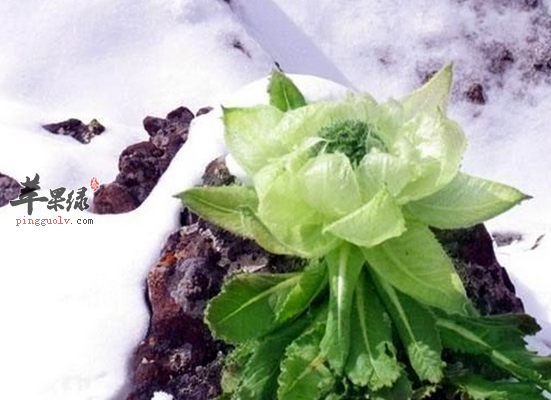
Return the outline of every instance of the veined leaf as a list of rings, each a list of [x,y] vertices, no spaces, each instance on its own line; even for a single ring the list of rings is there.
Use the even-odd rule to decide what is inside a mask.
[[[459,173],[450,184],[432,195],[418,201],[412,202],[407,205],[408,209],[421,221],[431,226],[443,229],[455,229],[468,227],[487,220],[504,212],[529,197],[509,186]]]
[[[381,243],[393,237],[400,236],[405,230],[405,221],[399,206],[395,204],[392,198],[384,188],[369,202],[355,211],[327,226],[324,230],[331,233],[340,238],[356,245],[366,247],[372,247]]]
[[[266,164],[267,160],[286,154],[287,150],[279,140],[277,135],[272,134],[273,129],[275,128],[283,117],[284,113],[275,107],[262,105],[245,108],[223,108],[223,117],[225,129],[225,140],[231,154],[242,168],[251,176]]]
[[[354,292],[362,266],[365,262],[360,251],[354,246],[348,244],[344,244],[327,255],[327,259],[330,287],[329,310],[325,335],[320,345],[323,356],[327,359],[331,367],[338,373],[342,373],[345,364],[348,357],[350,342],[350,318]]]
[[[471,305],[466,296],[463,285],[453,266],[451,261],[434,236],[425,225],[411,222],[406,225],[406,232],[398,237],[390,239],[377,246],[370,248],[362,248],[365,258],[376,275],[401,291],[423,303],[432,306],[454,313],[461,313],[465,314]]]
[[[273,70],[269,83],[268,90],[270,98],[270,104],[283,112],[301,107],[307,104],[303,95],[293,82],[283,73],[277,70]]]
[[[356,339],[351,341],[350,352],[345,368],[345,373],[354,384],[360,386],[367,386],[371,391],[376,391],[385,387],[390,387],[396,382],[403,372],[402,367],[397,360],[395,347],[392,342],[392,329],[390,320],[379,300],[378,295],[365,269],[361,275],[354,294],[354,300],[351,319],[351,331]]]
[[[279,322],[284,322],[294,317],[304,311],[318,295],[326,288],[328,283],[327,272],[327,267],[325,263],[314,258],[301,273],[297,283],[290,291],[288,295],[278,309],[276,317]]]
[[[402,294],[380,279],[374,277],[379,294],[383,300],[407,352],[410,363],[420,380],[426,380],[432,383],[438,383],[443,377],[443,369],[445,365],[441,357],[442,347],[436,326],[436,322],[431,312],[413,299]]]
[[[408,119],[420,112],[428,112],[433,111],[438,108],[445,111],[449,94],[451,89],[452,77],[452,65],[447,65],[439,71],[424,85],[407,96],[401,101],[403,105],[405,116]]]
[[[238,389],[232,398],[236,400],[271,400],[276,398],[277,384],[277,380],[280,373],[280,364],[286,348],[294,340],[301,335],[304,330],[312,323],[312,318],[307,317],[296,320],[291,324],[287,325],[266,337],[260,342],[254,353],[245,366]]]
[[[221,293],[210,301],[205,312],[208,325],[216,336],[230,343],[240,343],[263,336],[281,324],[277,320],[277,306],[282,304],[284,300],[300,279],[300,273],[284,274],[239,274],[224,284]]]
[[[460,377],[452,378],[452,383],[460,388],[461,392],[468,394],[469,398],[473,400],[541,400],[546,399],[541,390],[534,385],[529,383],[519,382],[489,381],[475,375],[469,375]]]
[[[256,216],[253,211],[257,209],[258,201],[254,189],[244,186],[222,186],[220,187],[203,187],[193,188],[177,195],[187,207],[200,216],[213,223],[238,235],[254,240],[265,249],[276,254],[294,254],[290,249],[277,240],[274,236]]]
[[[507,371],[519,379],[534,383],[551,392],[551,357],[540,357],[525,349],[525,343],[523,339],[525,333],[527,316],[487,317],[468,317],[457,315],[444,315],[440,313],[437,322],[444,345],[453,350],[469,354],[480,354],[489,357],[495,365]]]
[[[325,360],[320,351],[320,342],[324,334],[325,324],[319,324],[306,332],[296,340],[287,348],[284,359],[281,365],[281,374],[278,379],[279,388],[278,391],[278,400],[317,400],[328,394],[334,388],[335,382],[335,378],[332,372],[325,364]]]

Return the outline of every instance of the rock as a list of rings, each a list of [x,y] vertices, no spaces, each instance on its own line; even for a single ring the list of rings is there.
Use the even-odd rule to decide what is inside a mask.
[[[180,107],[170,112],[165,118],[147,116],[143,121],[144,128],[149,135],[149,140],[131,145],[122,152],[119,158],[119,173],[113,183],[106,186],[115,185],[111,190],[96,193],[93,201],[95,213],[116,213],[127,212],[138,207],[149,195],[162,175],[167,169],[175,155],[187,139],[190,124],[194,117],[193,113],[185,107]],[[120,188],[125,188],[124,196]],[[112,195],[117,197],[113,199],[108,198]]]
[[[116,178],[115,182],[126,188],[140,204],[145,200],[156,184],[158,180],[164,171],[160,160],[165,154],[164,150],[150,142],[141,142],[132,145],[125,149],[121,154],[119,160],[119,173]]]
[[[225,157],[221,156],[208,164],[202,177],[203,183],[206,186],[221,186],[230,185],[236,182],[235,178],[229,171],[225,163]]]
[[[466,96],[469,101],[475,104],[480,104],[482,105],[486,103],[486,97],[485,99],[484,89],[482,85],[478,83],[475,83],[469,87],[466,93]]]
[[[126,187],[116,183],[110,183],[106,185],[101,185],[94,195],[93,208],[93,212],[100,214],[122,213],[131,211],[137,207],[139,203],[128,190]]]
[[[43,125],[42,127],[48,131],[55,134],[70,136],[82,143],[87,144],[92,140],[92,138],[99,135],[105,131],[105,127],[99,123],[96,119],[91,120],[89,124],[86,125],[77,119],[72,118],[62,122]]]
[[[202,107],[197,111],[196,116],[198,116],[206,114],[212,111],[214,109],[211,107]]]
[[[4,174],[0,173],[0,207],[8,204],[10,200],[13,200],[19,197],[21,186],[18,181]]]
[[[493,248],[491,236],[482,224],[467,229],[446,231],[442,230],[435,230],[437,238],[441,242],[451,258],[465,286],[468,296],[483,315],[507,313],[519,313],[524,311],[522,301],[516,296],[514,287],[504,268],[498,264]]]

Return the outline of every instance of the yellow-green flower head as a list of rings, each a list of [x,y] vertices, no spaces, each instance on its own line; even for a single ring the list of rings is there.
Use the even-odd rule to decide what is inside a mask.
[[[471,225],[505,210],[524,198],[521,193],[503,185],[493,184],[458,173],[466,142],[462,129],[446,116],[446,106],[451,84],[452,70],[449,66],[444,68],[422,87],[399,101],[393,100],[380,104],[367,94],[349,94],[345,99],[307,104],[292,82],[281,74],[274,74],[270,86],[271,104],[242,108],[224,108],[223,115],[226,141],[230,154],[248,175],[253,185],[207,191],[197,198],[195,192],[187,193],[185,202],[197,211],[210,210],[207,216],[228,229],[254,239],[271,252],[318,258],[346,241],[363,248],[371,248],[404,233],[408,225],[406,221],[420,221],[427,225],[443,228],[457,228]],[[206,197],[218,194],[237,208],[225,213],[206,205]],[[480,200],[483,204],[473,211],[471,206]]]
[[[311,256],[325,253],[343,240],[367,247],[376,245],[392,237],[401,235],[405,229],[405,221],[400,207],[409,202],[424,198],[447,185],[457,173],[465,143],[464,135],[458,126],[445,116],[445,105],[451,81],[451,67],[446,67],[423,88],[402,100],[379,104],[368,94],[351,94],[343,100],[318,102],[284,112],[274,106],[224,109],[224,118],[227,143],[231,154],[252,179],[258,199],[257,216],[278,239],[299,254]]]

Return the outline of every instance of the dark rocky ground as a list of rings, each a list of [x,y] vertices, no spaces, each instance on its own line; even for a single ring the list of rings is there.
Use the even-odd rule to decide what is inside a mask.
[[[184,107],[180,107],[167,114],[166,118],[161,118],[148,116],[143,121],[143,125],[149,136],[149,140],[134,144],[126,148],[119,157],[119,172],[114,182],[101,185],[95,194],[93,201],[93,209],[96,214],[109,214],[129,212],[141,205],[151,192],[177,152],[187,139],[190,124],[195,116],[190,110]],[[209,111],[209,107],[198,110],[197,115],[203,114]]]
[[[89,124],[85,124],[78,119],[72,118],[65,121],[43,125],[42,127],[46,130],[54,134],[69,136],[84,144],[90,143],[93,138],[101,134],[105,131],[105,127],[95,119],[91,120]]]

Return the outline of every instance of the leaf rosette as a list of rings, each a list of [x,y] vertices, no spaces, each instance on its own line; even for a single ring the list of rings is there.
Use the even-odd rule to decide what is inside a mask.
[[[378,103],[370,95],[350,93],[342,99],[310,102],[287,76],[274,71],[268,86],[270,104],[245,107],[223,108],[224,137],[231,157],[248,176],[244,183],[230,186],[193,188],[178,195],[187,207],[204,218],[243,237],[250,238],[270,252],[307,258],[305,270],[286,274],[241,274],[228,280],[206,309],[206,321],[216,337],[238,346],[235,354],[247,353],[236,388],[228,390],[232,399],[324,399],[349,397],[399,399],[423,398],[442,385],[458,386],[462,393],[492,392],[494,382],[465,375],[450,377],[442,353],[444,349],[484,356],[516,378],[528,381],[534,386],[515,386],[513,391],[549,389],[547,362],[522,351],[520,320],[506,319],[496,330],[494,321],[478,316],[448,255],[434,236],[430,228],[453,229],[472,226],[500,214],[528,197],[507,185],[472,177],[459,171],[466,142],[462,129],[445,114],[452,79],[452,66],[446,66],[421,88],[402,99]],[[517,339],[510,343],[498,335],[498,328]]]
[[[220,188],[195,188],[180,194],[185,204],[199,214],[229,230],[256,241],[270,252],[310,258],[322,257],[348,243],[360,247],[376,273],[400,290],[432,306],[463,313],[468,306],[462,285],[449,260],[430,233],[418,224],[446,229],[471,226],[503,212],[527,197],[515,188],[462,174],[459,170],[466,142],[462,129],[445,115],[453,69],[447,65],[422,87],[402,99],[378,103],[369,95],[349,93],[344,99],[308,103],[295,85],[281,73],[273,73],[269,87],[271,104],[223,109],[225,138],[230,154],[247,175],[249,184]],[[407,251],[407,268],[398,257],[387,257]],[[428,255],[423,253],[426,248],[436,249]]]

